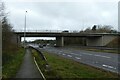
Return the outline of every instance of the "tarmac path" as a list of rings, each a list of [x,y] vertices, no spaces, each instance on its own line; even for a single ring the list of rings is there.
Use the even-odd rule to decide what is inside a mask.
[[[40,80],[43,80],[41,75],[36,66],[34,60],[32,56],[31,50],[30,49],[26,49],[26,53],[25,54],[24,59],[20,68],[20,69],[16,75],[16,78],[36,78]]]

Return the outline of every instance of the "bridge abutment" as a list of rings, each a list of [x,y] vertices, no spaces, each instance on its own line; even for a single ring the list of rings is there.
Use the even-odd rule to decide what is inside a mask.
[[[86,37],[87,41],[86,39],[87,43],[86,41],[86,46],[105,46],[114,39],[118,37],[117,36],[111,35],[103,35],[100,37]]]
[[[109,35],[103,35],[102,38],[102,45],[105,46],[113,40],[117,38],[119,36]]]
[[[103,46],[102,43],[102,37],[86,37],[86,46]]]

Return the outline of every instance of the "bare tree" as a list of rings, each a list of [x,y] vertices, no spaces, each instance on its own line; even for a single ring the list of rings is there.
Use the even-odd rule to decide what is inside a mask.
[[[114,28],[110,25],[104,25],[100,27],[97,29],[97,32],[102,33],[111,33],[113,29],[111,28]]]
[[[0,0],[0,20],[1,22],[4,16],[5,18],[5,13],[4,10],[5,12],[5,7],[3,2]]]
[[[81,32],[86,33],[116,33],[117,31],[113,29],[114,28],[110,25],[102,25],[104,26],[100,25],[94,25],[92,28],[92,29],[89,27],[87,28],[83,31]]]
[[[11,24],[8,23],[7,15],[6,15],[5,11],[5,7],[3,2],[1,2],[0,7],[0,16],[2,24],[2,49],[3,53],[8,53],[16,49],[16,45],[14,41],[13,42],[14,33],[13,35],[13,30]]]
[[[92,28],[93,31],[96,31],[97,26],[95,24]]]
[[[89,27],[84,30],[85,33],[90,33],[91,32],[91,28]]]

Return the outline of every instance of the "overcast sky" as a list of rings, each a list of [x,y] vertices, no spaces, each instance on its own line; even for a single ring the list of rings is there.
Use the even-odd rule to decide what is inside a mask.
[[[106,1],[102,0],[28,0],[3,0],[5,3],[7,12],[9,12],[9,13],[8,17],[10,22],[15,30],[23,30],[24,28],[24,22],[25,12],[27,9],[28,13],[26,14],[27,16],[27,30],[80,30],[78,31],[88,28],[86,27],[91,27],[95,24],[105,25],[109,25],[113,26],[114,29],[118,29],[118,1],[120,0],[110,0]]]

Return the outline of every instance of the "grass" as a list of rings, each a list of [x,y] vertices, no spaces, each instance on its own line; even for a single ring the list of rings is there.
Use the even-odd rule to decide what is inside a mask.
[[[15,77],[16,74],[20,67],[21,64],[22,62],[22,60],[24,55],[24,49],[21,48],[21,49],[18,50],[16,53],[10,53],[5,55],[3,54],[3,57],[4,57],[4,62],[6,60],[6,62],[2,65],[2,78],[12,78]],[[5,58],[5,57],[7,57]],[[7,59],[6,59],[7,58]]]
[[[96,68],[86,65],[76,62],[70,59],[66,59],[57,55],[45,52],[44,51],[44,55],[46,56],[48,62],[51,66],[52,68],[57,74],[58,75],[63,79],[72,78],[116,78],[118,77],[117,74],[112,73],[107,71],[101,70],[97,68]]]
[[[48,78],[53,78],[57,79],[60,78],[56,73],[48,64],[46,61],[42,60],[42,58],[41,58],[39,53],[34,50],[32,50],[33,56],[34,58],[35,56],[35,59],[39,67],[43,74],[44,74],[45,78],[50,79]],[[46,67],[46,65],[47,65],[47,66]]]

